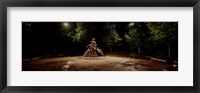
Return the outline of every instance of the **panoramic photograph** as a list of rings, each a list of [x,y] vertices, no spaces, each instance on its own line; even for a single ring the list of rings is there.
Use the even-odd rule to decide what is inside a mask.
[[[178,71],[178,22],[69,22],[22,22],[22,71]]]

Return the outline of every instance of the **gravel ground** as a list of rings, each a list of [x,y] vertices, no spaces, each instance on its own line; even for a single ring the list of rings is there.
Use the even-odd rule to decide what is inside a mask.
[[[25,71],[163,71],[163,69],[170,66],[167,63],[152,59],[139,58],[135,57],[126,57],[107,55],[109,56],[93,57],[84,57],[80,56],[66,57],[56,57],[34,58],[30,60],[26,60],[22,62],[22,70]]]

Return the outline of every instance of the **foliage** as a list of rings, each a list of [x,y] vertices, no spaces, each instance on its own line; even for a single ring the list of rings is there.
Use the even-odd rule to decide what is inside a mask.
[[[141,48],[144,44],[145,42],[144,41],[145,37],[144,39],[145,35],[145,34],[141,29],[141,25],[140,24],[136,24],[130,23],[129,27],[129,31],[125,33],[124,37],[126,41],[129,45],[129,47],[133,52],[134,49],[138,49],[138,53],[140,54],[141,50]]]
[[[87,28],[86,28],[84,23],[75,23],[75,26],[73,27],[63,27],[61,30],[61,35],[66,35],[62,37],[66,38],[69,42],[70,41],[76,43],[82,43],[85,38],[85,35],[87,34],[85,34],[87,30]]]
[[[76,23],[77,27],[75,31],[76,31],[76,32],[75,36],[77,41],[79,42],[83,39],[84,35],[84,31],[85,33],[84,29],[85,30],[83,26],[82,27],[81,23]]]
[[[110,47],[110,51],[112,52],[112,48],[115,46],[119,46],[121,44],[120,41],[122,40],[119,36],[116,30],[116,25],[114,23],[110,24],[107,23],[105,27],[107,33],[105,37],[103,39],[104,43],[106,44],[109,49]]]
[[[178,23],[174,22],[175,23],[168,22],[164,22],[152,23],[148,22],[150,23],[147,23],[147,25],[149,28],[151,32],[150,31],[151,37],[150,39],[156,41],[162,42],[166,42],[169,43],[170,41],[178,38]]]
[[[171,46],[173,45],[175,45],[171,42],[178,41],[178,23],[176,22],[158,22],[150,23],[151,22],[147,23],[148,28],[149,26],[150,31],[150,35],[151,35],[150,39],[158,44],[165,44],[168,48],[168,56],[170,60],[171,57]]]

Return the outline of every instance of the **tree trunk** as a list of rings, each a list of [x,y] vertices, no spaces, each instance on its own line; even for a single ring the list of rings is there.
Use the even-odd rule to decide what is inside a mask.
[[[111,46],[110,49],[111,54],[113,49]]]
[[[141,52],[141,50],[139,46],[138,48],[138,54],[142,53]]]

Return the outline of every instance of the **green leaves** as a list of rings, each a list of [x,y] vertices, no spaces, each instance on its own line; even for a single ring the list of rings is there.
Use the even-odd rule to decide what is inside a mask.
[[[83,23],[76,23],[75,25],[77,26],[73,28],[75,29],[65,29],[67,28],[63,29],[62,29],[64,33],[65,31],[65,38],[70,41],[75,42],[80,42],[78,43],[82,42],[81,39],[82,41],[85,36],[85,34],[83,33],[85,33],[87,29],[86,30]]]
[[[85,30],[81,23],[77,23],[77,25],[76,23],[77,27],[75,31],[76,31],[75,36],[74,38],[79,42],[82,40],[85,34],[84,35]]]
[[[163,42],[168,42],[174,39],[177,39],[178,37],[178,23],[164,22],[150,23],[151,22],[147,23],[148,28],[149,26],[151,36],[151,40],[153,40]]]
[[[170,59],[171,55],[171,42],[174,41],[178,41],[178,23],[176,22],[172,23],[174,22],[158,22],[156,23],[148,23],[147,26],[149,27],[151,36],[151,38],[150,36],[151,40],[156,41],[158,43],[164,44],[167,45],[168,49],[168,56]]]
[[[107,46],[107,47],[112,49],[114,46],[118,46],[122,43],[119,42],[122,41],[122,40],[118,34],[116,30],[116,25],[114,23],[110,24],[107,23],[106,26],[105,25],[107,35],[104,37],[103,36],[103,41]],[[110,50],[111,52],[113,51],[111,50]]]
[[[141,29],[137,26],[130,25],[133,27],[129,27],[129,31],[125,33],[124,37],[126,42],[129,44],[129,48],[132,50],[136,48],[136,49],[141,47],[143,44],[144,34]]]

